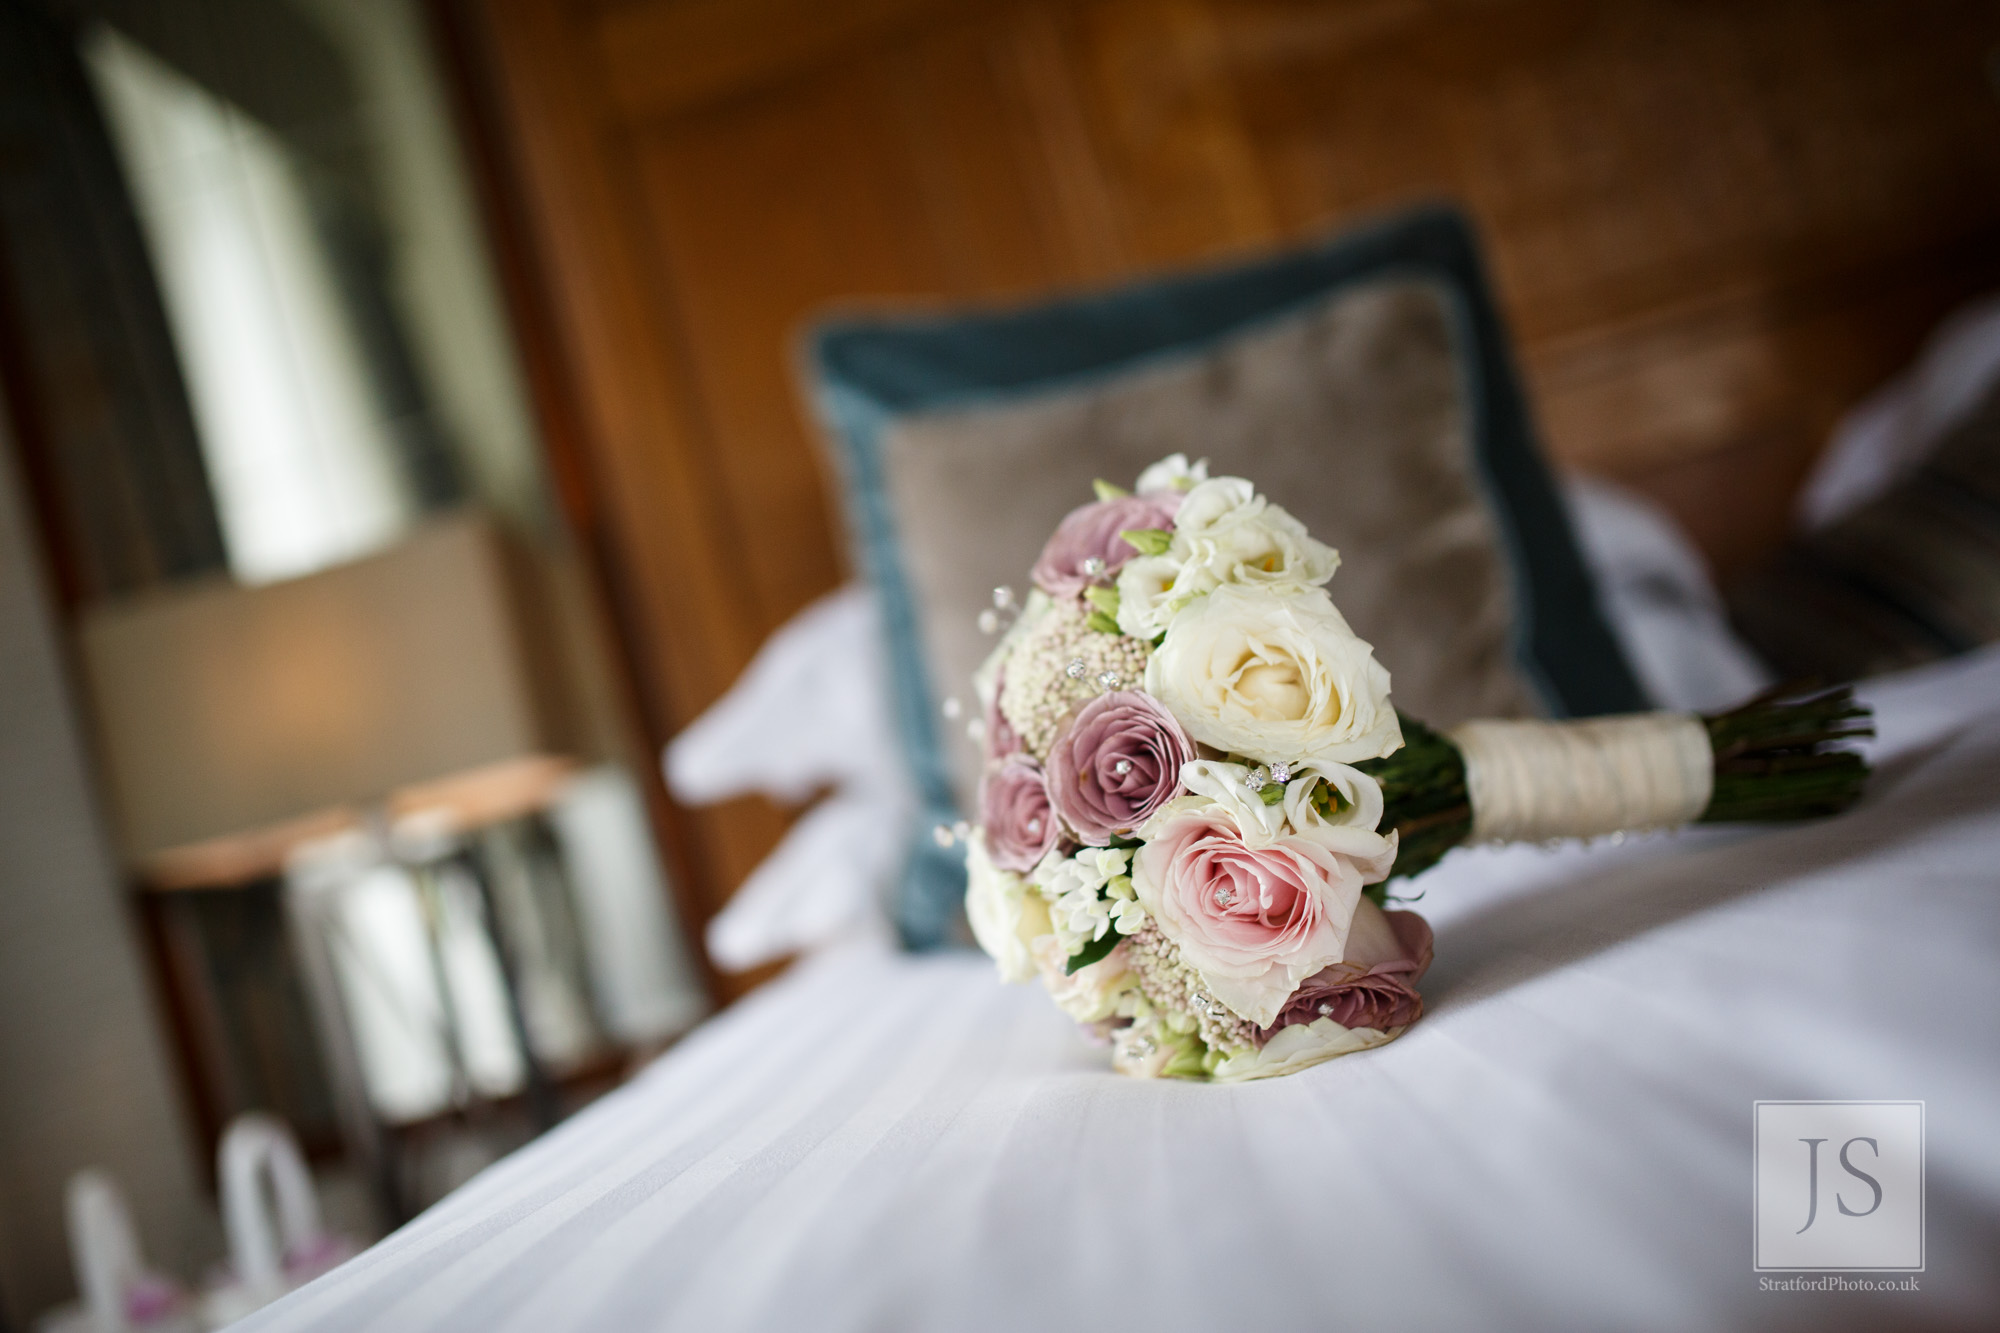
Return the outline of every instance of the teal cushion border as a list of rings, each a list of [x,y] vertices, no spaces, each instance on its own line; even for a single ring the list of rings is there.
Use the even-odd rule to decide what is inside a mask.
[[[922,807],[922,826],[895,906],[897,923],[908,948],[935,948],[962,940],[963,859],[957,850],[938,846],[929,830],[959,817],[948,779],[913,600],[902,566],[881,448],[883,430],[899,416],[1041,394],[1132,370],[1150,362],[1188,355],[1362,281],[1405,275],[1434,281],[1447,293],[1457,323],[1476,460],[1510,558],[1517,611],[1515,651],[1518,665],[1554,716],[1584,716],[1643,709],[1645,696],[1598,609],[1595,591],[1550,474],[1543,463],[1471,229],[1459,210],[1434,204],[1289,252],[1243,264],[1179,274],[1024,308],[946,314],[841,317],[825,321],[809,332],[808,351],[817,407],[836,441],[861,562],[881,598],[900,726]]]

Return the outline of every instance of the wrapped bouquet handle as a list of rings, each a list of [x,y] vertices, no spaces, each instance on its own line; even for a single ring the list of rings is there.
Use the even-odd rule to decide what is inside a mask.
[[[1463,759],[1473,841],[1525,841],[1678,826],[1697,818],[1709,802],[1713,775],[1708,738],[1698,719],[1673,712],[1641,714],[1555,723],[1497,720],[1468,722],[1448,734]]]
[[[969,726],[986,751],[976,826],[938,827],[941,844],[966,846],[968,923],[1007,981],[1040,980],[1063,1011],[1111,1047],[1114,1067],[1125,1074],[1233,1081],[1281,1075],[1395,1039],[1420,1017],[1432,933],[1417,913],[1395,908],[1387,881],[1418,874],[1463,843],[1586,837],[1709,821],[1799,818],[1836,813],[1858,798],[1867,765],[1843,743],[1867,732],[1866,713],[1845,690],[1765,697],[1715,717],[1658,713],[1562,722],[1473,721],[1441,734],[1390,705],[1390,676],[1325,592],[1341,558],[1242,478],[1216,477],[1178,454],[1147,469],[1131,492],[1109,484],[1063,519],[1031,571],[1036,590],[1023,605],[1002,588],[980,622],[990,634],[1013,622],[974,680],[983,711]]]
[[[1396,754],[1356,765],[1382,783],[1385,806],[1383,825],[1400,833],[1394,876],[1417,876],[1454,846],[1470,843],[1586,838],[1703,823],[1787,821],[1836,815],[1859,799],[1869,767],[1846,743],[1872,734],[1868,711],[1843,687],[1815,692],[1775,691],[1719,714],[1646,713],[1567,721],[1479,720],[1440,733],[1402,714],[1404,745]]]

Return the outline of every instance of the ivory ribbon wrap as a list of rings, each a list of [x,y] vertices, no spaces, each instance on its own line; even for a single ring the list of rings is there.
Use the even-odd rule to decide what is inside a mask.
[[[1487,720],[1467,723],[1447,734],[1463,755],[1473,822],[1471,841],[1536,841],[1675,827],[1694,821],[1706,808],[1713,790],[1713,757],[1706,729],[1696,716],[1661,712],[1563,722]]]

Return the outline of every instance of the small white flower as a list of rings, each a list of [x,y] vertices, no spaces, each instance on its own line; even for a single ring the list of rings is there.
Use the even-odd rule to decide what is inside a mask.
[[[1204,458],[1190,465],[1185,454],[1175,453],[1147,467],[1140,475],[1135,486],[1136,493],[1142,495],[1168,491],[1186,492],[1208,479],[1208,461]]]
[[[1051,851],[1032,873],[1031,879],[1049,905],[1048,912],[1056,937],[1060,940],[1066,957],[1091,942],[1102,938],[1118,920],[1123,899],[1107,898],[1104,891],[1109,884],[1128,875],[1130,852],[1113,848],[1085,848],[1070,858]]]
[[[1046,897],[1052,900],[1077,889],[1098,890],[1115,877],[1125,874],[1129,867],[1130,854],[1128,850],[1117,848],[1083,848],[1070,857],[1053,851],[1043,859],[1029,876]]]
[[[1136,890],[1129,875],[1120,875],[1107,882],[1104,892],[1109,901],[1111,920],[1121,935],[1128,937],[1138,932],[1148,921],[1148,915],[1143,905],[1138,900]]]

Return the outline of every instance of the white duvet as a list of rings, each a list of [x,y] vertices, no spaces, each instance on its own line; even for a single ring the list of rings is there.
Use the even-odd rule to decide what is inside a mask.
[[[2000,1316],[2000,651],[1868,686],[1880,716],[1879,775],[1865,804],[1838,821],[1772,830],[1702,830],[1590,847],[1460,851],[1421,881],[1438,938],[1425,1018],[1394,1045],[1263,1084],[1204,1086],[1122,1080],[1036,988],[1001,986],[981,956],[907,957],[859,942],[814,959],[702,1028],[638,1079],[488,1171],[370,1251],[241,1325],[253,1330],[1114,1329],[1992,1327]],[[1784,1098],[1923,1099],[1928,1110],[1927,1266],[1914,1293],[1761,1291],[1751,1256],[1751,1103]]]

